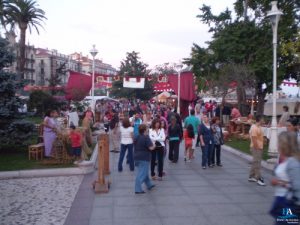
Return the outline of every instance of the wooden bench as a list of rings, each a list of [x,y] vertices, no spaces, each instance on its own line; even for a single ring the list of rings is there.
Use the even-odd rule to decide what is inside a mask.
[[[33,158],[37,160],[39,159],[39,154],[42,161],[43,157],[44,151],[44,143],[38,143],[40,144],[30,145],[28,148],[28,152],[29,159],[30,161],[32,155],[33,157]]]

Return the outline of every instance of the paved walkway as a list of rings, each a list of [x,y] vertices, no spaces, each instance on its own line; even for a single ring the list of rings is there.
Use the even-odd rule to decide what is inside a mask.
[[[115,154],[111,153],[111,166],[112,166],[110,178],[112,182],[110,190],[108,194],[94,194],[91,188],[91,183],[95,178],[97,173],[85,176],[73,203],[67,218],[65,225],[144,225],[183,225],[268,225],[273,224],[273,219],[267,214],[273,198],[273,190],[271,186],[262,187],[247,181],[249,168],[249,163],[223,150],[222,155],[224,168],[219,167],[203,170],[201,167],[201,155],[198,149],[195,160],[191,163],[184,163],[182,154],[183,150],[181,145],[181,152],[180,159],[178,164],[172,164],[165,160],[165,170],[167,174],[163,181],[157,181],[155,189],[143,195],[134,195],[134,173],[129,171],[128,167],[124,165],[124,171],[118,174],[116,166],[119,154]],[[263,171],[267,184],[270,179],[271,175],[268,171]]]
[[[0,225],[47,225],[64,225],[65,220],[79,187],[82,182],[83,176],[56,177],[27,178],[21,179],[14,179],[0,180]]]

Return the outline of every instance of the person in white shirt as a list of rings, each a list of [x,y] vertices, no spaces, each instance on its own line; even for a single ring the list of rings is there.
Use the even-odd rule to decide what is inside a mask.
[[[149,131],[149,136],[151,140],[155,146],[155,150],[152,151],[151,164],[151,176],[153,180],[158,179],[158,180],[162,180],[163,172],[163,160],[164,156],[165,140],[166,138],[164,129],[161,128],[161,123],[159,119],[154,119],[152,122],[151,128]],[[158,177],[156,177],[155,173],[155,169],[156,159],[158,162]]]
[[[76,127],[80,126],[79,125],[79,116],[77,111],[76,108],[72,108],[70,112],[69,112],[67,116],[68,116],[68,126],[69,128],[72,124]]]
[[[298,151],[298,146],[296,136],[291,132],[282,132],[278,138],[278,146],[281,157],[281,162],[276,168],[274,172],[276,176],[271,180],[271,184],[275,187],[275,192],[274,197],[275,197],[270,213],[275,219],[282,215],[282,211],[284,208],[288,208],[287,196],[289,191],[291,181],[288,175],[287,167],[289,159],[293,156],[293,153]]]
[[[126,150],[128,150],[127,157],[127,161],[129,165],[130,171],[134,171],[133,149],[133,128],[130,123],[128,118],[127,117],[123,119],[122,124],[120,128],[121,138],[121,149],[119,157],[118,166],[118,171],[121,172],[123,171],[123,161],[125,156]]]

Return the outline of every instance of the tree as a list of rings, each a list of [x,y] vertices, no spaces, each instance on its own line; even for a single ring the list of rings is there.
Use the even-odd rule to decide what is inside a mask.
[[[0,37],[0,119],[0,126],[4,126],[17,116],[18,110],[20,106],[20,100],[15,94],[17,90],[23,87],[22,83],[16,80],[16,75],[8,72],[5,72],[4,68],[8,67],[13,63],[14,57],[10,51],[8,46],[8,42],[4,39]]]
[[[118,98],[126,97],[126,98],[130,99],[130,98],[146,100],[151,98],[153,90],[152,86],[153,84],[146,79],[144,89],[140,89],[126,88],[123,87],[123,80],[122,78],[128,76],[131,77],[138,77],[145,78],[149,75],[149,71],[147,71],[147,69],[148,65],[140,61],[140,57],[139,57],[137,52],[134,51],[130,53],[127,53],[126,59],[121,62],[121,64],[120,69],[118,74],[121,78],[119,81],[115,81],[113,82],[113,86],[111,92],[112,95]]]
[[[267,11],[271,9],[267,1],[261,0],[251,1],[237,0],[235,3],[235,19],[233,19],[232,12],[227,9],[218,15],[213,15],[209,6],[204,5],[200,8],[201,14],[197,16],[201,21],[209,26],[209,30],[213,35],[212,41],[208,42],[208,48],[201,48],[194,45],[192,49],[191,58],[186,60],[187,63],[193,66],[194,73],[199,76],[204,76],[207,70],[213,70],[215,72],[219,70],[216,65],[220,68],[224,65],[231,63],[238,64],[242,64],[251,69],[255,75],[256,87],[256,92],[259,101],[258,108],[258,114],[262,114],[263,110],[264,100],[266,93],[271,90],[272,84],[272,33],[269,21],[265,18]],[[279,44],[280,48],[286,43],[293,41],[298,33],[297,28],[299,28],[299,15],[295,10],[300,7],[300,2],[295,0],[289,1],[280,1],[279,8],[285,13],[279,24]],[[292,72],[289,68],[295,57],[293,54],[284,55],[279,51],[278,61],[279,65],[278,74],[278,80],[280,81],[287,76],[293,76]],[[215,53],[210,57],[207,50],[211,50]],[[267,88],[263,90],[263,83]],[[214,65],[206,65],[211,62]]]
[[[16,74],[6,72],[5,68],[9,66],[13,63],[14,57],[9,49],[7,41],[0,37],[0,150],[7,149],[11,151],[17,145],[23,145],[26,140],[30,139],[34,126],[32,123],[25,121],[20,121],[20,116],[17,109],[21,106],[21,101],[16,95],[16,91],[23,88],[23,83],[17,79]],[[11,146],[14,145],[14,147]]]
[[[0,23],[5,30],[6,28],[7,18],[8,14],[6,9],[8,4],[8,1],[4,0],[0,0]]]
[[[65,77],[67,72],[66,67],[66,63],[68,62],[65,62],[59,66],[56,70],[56,74],[55,72],[49,79],[46,80],[50,83],[49,84],[48,86],[51,88],[50,91],[52,95],[56,95],[57,93],[62,92],[55,89],[55,87],[56,87],[62,84],[62,78],[64,75]]]
[[[25,54],[26,44],[26,32],[28,27],[30,32],[34,28],[39,35],[39,27],[43,27],[41,23],[43,20],[47,19],[43,10],[39,8],[38,4],[33,0],[10,0],[8,5],[4,8],[7,12],[7,22],[13,30],[17,24],[20,30],[20,40],[19,44],[20,48],[19,71],[23,77],[25,68],[26,58]]]
[[[41,116],[48,110],[52,109],[56,109],[60,108],[61,104],[57,101],[48,93],[43,91],[37,90],[38,91],[33,91],[30,95],[28,103],[28,106],[29,110],[33,110],[36,109],[36,114]]]

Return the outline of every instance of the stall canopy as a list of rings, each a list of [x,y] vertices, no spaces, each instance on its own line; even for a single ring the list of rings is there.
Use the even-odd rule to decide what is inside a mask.
[[[70,74],[68,82],[65,89],[66,94],[65,97],[67,100],[71,100],[80,101],[84,99],[89,93],[91,89],[92,85],[92,77],[89,75],[84,74],[72,71],[70,71]]]

